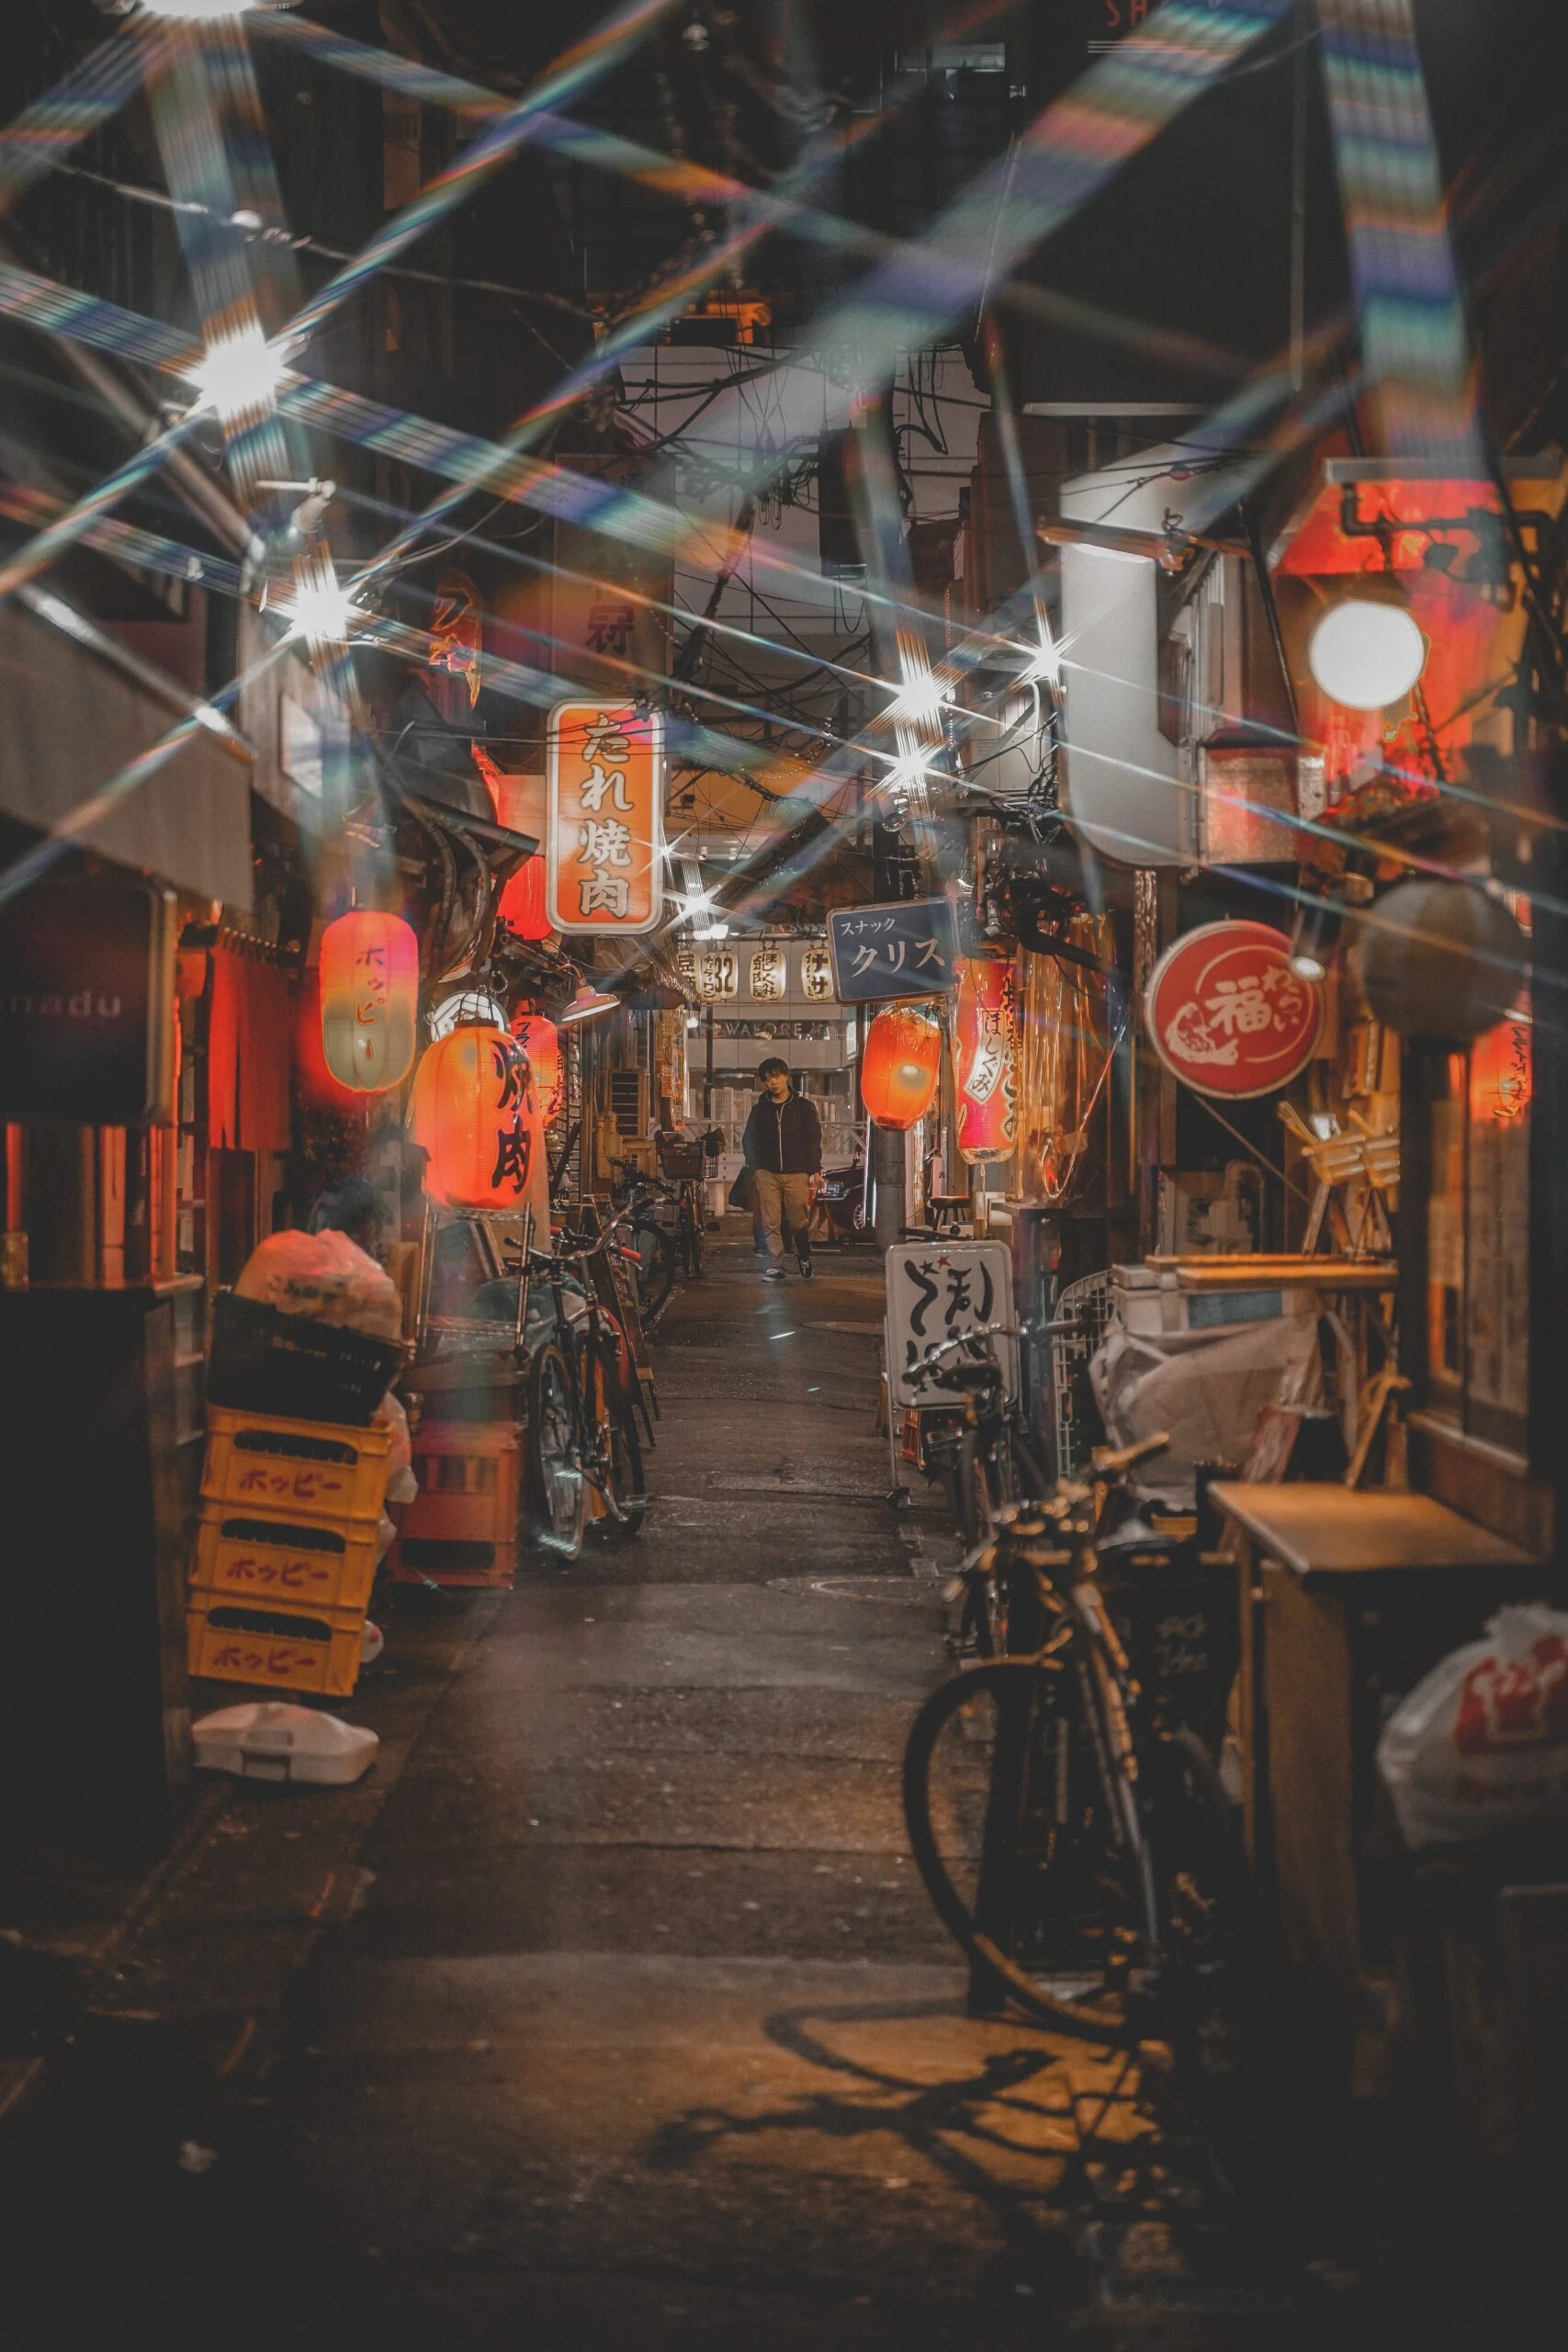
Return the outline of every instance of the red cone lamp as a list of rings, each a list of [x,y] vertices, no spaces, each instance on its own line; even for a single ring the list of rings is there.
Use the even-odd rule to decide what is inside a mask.
[[[536,943],[547,938],[552,928],[547,910],[547,859],[540,854],[526,859],[505,883],[497,908],[498,916],[520,940]]]

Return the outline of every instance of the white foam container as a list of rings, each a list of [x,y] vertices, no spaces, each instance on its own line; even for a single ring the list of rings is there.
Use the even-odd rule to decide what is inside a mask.
[[[321,1785],[345,1785],[359,1780],[370,1766],[379,1744],[378,1735],[365,1727],[352,1725],[329,1713],[282,1702],[250,1702],[213,1712],[192,1725],[197,1764],[200,1769],[226,1771],[243,1778]]]

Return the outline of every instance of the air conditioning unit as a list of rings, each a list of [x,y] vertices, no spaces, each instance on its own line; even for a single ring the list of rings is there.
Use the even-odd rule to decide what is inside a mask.
[[[650,1128],[649,1073],[643,1069],[625,1069],[610,1071],[608,1079],[609,1109],[618,1135],[623,1140],[636,1140],[648,1136]]]

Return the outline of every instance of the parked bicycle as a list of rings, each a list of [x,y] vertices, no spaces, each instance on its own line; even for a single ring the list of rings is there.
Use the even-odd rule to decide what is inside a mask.
[[[696,1280],[703,1275],[705,1208],[699,1173],[672,1180],[651,1178],[627,1159],[612,1160],[613,1196],[629,1214],[629,1238],[639,1264],[639,1294],[644,1329],[653,1330],[668,1304],[677,1276]],[[692,1145],[689,1150],[700,1159],[700,1146]]]
[[[942,1390],[962,1403],[947,1429],[936,1431],[927,1452],[940,1465],[955,1523],[967,1550],[985,1540],[996,1510],[1024,1497],[1045,1495],[1051,1482],[1019,1401],[1008,1397],[1005,1372],[990,1341],[998,1336],[1014,1337],[1014,1328],[998,1322],[976,1327],[936,1345],[908,1376],[912,1385]]]
[[[962,1572],[995,1589],[987,1611],[998,1654],[959,1671],[924,1703],[910,1732],[904,1762],[904,1807],[914,1859],[938,1914],[971,1961],[971,2009],[995,2013],[1010,1998],[1033,2017],[1125,2047],[1160,2039],[1199,2057],[1223,2039],[1237,1939],[1242,1875],[1233,1815],[1220,1787],[1210,1746],[1164,1690],[1141,1689],[1111,1616],[1102,1571],[1118,1548],[1141,1575],[1156,1576],[1169,1549],[1143,1524],[1125,1492],[1130,1472],[1168,1442],[1161,1436],[1124,1449],[1097,1451],[1089,1480],[1063,1482],[1048,1496],[1002,1505]],[[1125,1513],[1119,1541],[1110,1522]]]
[[[600,1540],[619,1544],[639,1533],[648,1502],[642,1448],[635,1413],[637,1375],[627,1335],[599,1297],[592,1261],[616,1244],[621,1220],[615,1219],[597,1238],[563,1234],[554,1253],[529,1251],[528,1287],[542,1286],[550,1308],[547,1324],[533,1320],[528,1363],[528,1499],[534,1536],[543,1547],[567,1559],[576,1558],[590,1530]]]

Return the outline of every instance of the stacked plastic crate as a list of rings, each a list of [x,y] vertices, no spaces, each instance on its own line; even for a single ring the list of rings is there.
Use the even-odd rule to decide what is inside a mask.
[[[414,1440],[413,1468],[420,1490],[407,1510],[390,1561],[396,1582],[464,1588],[511,1589],[516,1576],[523,1463],[523,1433],[513,1422],[423,1422]]]
[[[209,1406],[200,1521],[187,1613],[189,1664],[193,1676],[339,1697],[352,1691],[358,1675],[365,1618],[376,1570],[391,1431],[384,1422],[360,1427],[291,1419]]]

